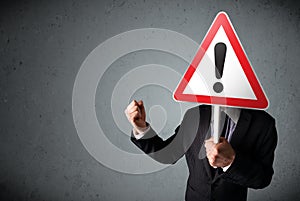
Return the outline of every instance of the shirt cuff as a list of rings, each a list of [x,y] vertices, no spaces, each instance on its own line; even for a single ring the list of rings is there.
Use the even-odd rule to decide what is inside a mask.
[[[145,136],[145,134],[150,130],[150,126],[147,122],[147,127],[143,128],[139,128],[139,131],[137,131],[134,127],[133,130],[134,137],[138,140]]]
[[[228,170],[231,165],[230,163],[230,165],[223,167],[222,166],[223,172],[226,172]]]

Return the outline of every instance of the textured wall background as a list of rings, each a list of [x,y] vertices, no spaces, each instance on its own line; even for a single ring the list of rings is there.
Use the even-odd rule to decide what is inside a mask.
[[[275,172],[272,184],[264,190],[249,190],[249,200],[287,201],[300,200],[299,181],[300,173],[299,142],[299,99],[300,5],[291,1],[178,1],[149,1],[130,1],[116,0],[114,1],[9,1],[0,3],[0,112],[1,116],[0,127],[0,192],[1,200],[183,200],[188,172],[184,159],[180,160],[177,164],[161,171],[144,175],[133,175],[116,172],[104,166],[91,157],[79,140],[72,118],[72,90],[76,75],[83,61],[94,48],[107,39],[122,32],[138,28],[153,27],[173,30],[186,35],[200,43],[218,11],[223,10],[228,13],[257,75],[270,101],[268,112],[276,118],[279,140],[274,164]],[[174,67],[180,74],[186,70],[187,64],[174,56],[154,51],[141,51],[124,56],[115,62],[107,71],[99,85],[96,100],[96,107],[98,118],[110,140],[122,148],[134,151],[138,151],[124,136],[120,137],[118,130],[111,117],[109,110],[111,92],[114,85],[122,75],[136,66],[149,63],[159,63]],[[150,86],[137,92],[133,97],[142,97],[148,107],[153,104],[166,103],[172,104],[172,100],[162,88]],[[180,118],[173,111],[166,108],[169,113],[168,118],[173,123],[167,124],[165,133],[171,133],[175,125],[179,124]]]

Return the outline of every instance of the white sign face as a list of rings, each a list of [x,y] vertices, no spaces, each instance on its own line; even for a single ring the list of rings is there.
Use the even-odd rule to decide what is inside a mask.
[[[224,30],[222,26],[221,26],[215,36],[199,64],[197,67],[195,72],[190,80],[183,93],[186,94],[191,94],[212,96],[237,98],[252,99],[256,100],[256,97],[245,74],[241,65]],[[215,54],[214,49],[215,45],[220,42],[226,44],[227,49],[224,66],[222,79],[217,79],[215,73]],[[215,82],[220,82],[224,85],[224,90],[220,93],[218,93],[213,90],[213,86]]]
[[[226,13],[221,11],[216,17],[200,46],[194,58],[174,93],[174,99],[178,101],[183,101],[204,103],[214,105],[220,105],[234,107],[252,108],[263,109],[268,108],[268,100],[251,66],[234,29]]]

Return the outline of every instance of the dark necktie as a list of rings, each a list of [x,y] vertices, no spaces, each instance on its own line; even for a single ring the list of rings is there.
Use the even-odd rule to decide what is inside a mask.
[[[223,137],[225,137],[227,140],[230,129],[230,119],[226,113],[225,119],[224,126],[222,130],[222,132],[220,136]]]

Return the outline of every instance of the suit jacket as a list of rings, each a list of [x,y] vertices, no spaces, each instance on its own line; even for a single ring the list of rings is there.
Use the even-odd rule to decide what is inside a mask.
[[[184,155],[185,155],[189,171],[189,176],[187,182],[185,199],[188,201],[207,201],[212,200],[235,201],[242,201],[247,199],[247,189],[250,188],[258,189],[263,188],[269,185],[274,172],[272,166],[274,158],[274,151],[277,144],[277,134],[275,126],[275,121],[266,111],[246,109],[241,109],[240,117],[232,136],[230,143],[236,154],[235,159],[227,171],[223,172],[221,168],[214,169],[210,165],[204,153],[202,153],[204,140],[210,136],[210,132],[211,106],[201,105],[190,109],[186,112],[181,123],[176,129],[174,134],[166,140],[161,139],[152,129],[144,136],[138,140],[132,134],[131,141],[152,158],[162,163],[173,164]]]

